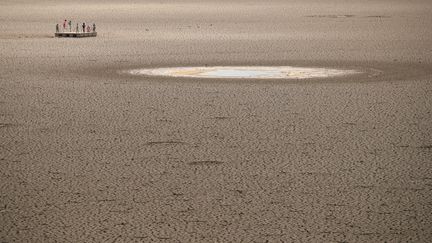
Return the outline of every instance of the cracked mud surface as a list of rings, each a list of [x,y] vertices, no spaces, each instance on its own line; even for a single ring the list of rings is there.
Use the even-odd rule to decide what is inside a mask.
[[[131,1],[86,2],[72,6],[66,2],[41,1],[40,5],[28,0],[18,2],[6,0],[0,6],[0,242],[7,242],[267,242],[431,242],[432,164],[432,63],[431,4],[427,1],[379,1],[369,2],[329,0],[317,2],[293,1],[275,1],[270,4],[252,0],[236,2],[179,2],[138,4]],[[193,65],[283,65],[328,67],[366,70],[365,75],[321,81],[295,82],[251,82],[139,77],[123,76],[116,71],[144,67],[167,67]],[[41,38],[54,29],[53,19],[61,19],[71,14],[97,23],[100,36],[88,40]],[[355,15],[351,18],[305,18],[305,16],[338,16]],[[392,16],[387,18],[358,16]]]

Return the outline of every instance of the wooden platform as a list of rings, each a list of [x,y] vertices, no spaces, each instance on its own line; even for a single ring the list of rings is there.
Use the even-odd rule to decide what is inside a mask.
[[[76,38],[92,37],[96,37],[97,36],[97,32],[84,32],[86,33],[78,32],[56,32],[54,37],[65,38],[63,37]]]

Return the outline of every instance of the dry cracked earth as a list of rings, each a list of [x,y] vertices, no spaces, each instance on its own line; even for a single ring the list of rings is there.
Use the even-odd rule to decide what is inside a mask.
[[[80,1],[73,3],[62,1],[3,0],[0,6],[0,242],[432,242],[432,33],[430,28],[432,4],[428,1],[344,1],[340,0],[310,1],[295,0],[263,2],[251,0],[231,1]],[[335,78],[303,80],[225,80],[136,76],[125,74],[125,70],[140,68],[206,65],[283,65],[356,69],[363,74]],[[80,39],[52,38],[56,23],[65,18],[98,24],[98,37]]]

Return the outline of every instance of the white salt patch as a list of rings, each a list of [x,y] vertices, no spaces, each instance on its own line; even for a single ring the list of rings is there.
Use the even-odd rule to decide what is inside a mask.
[[[217,66],[213,67],[179,67],[165,68],[143,69],[138,69],[127,71],[131,74],[136,75],[159,76],[179,77],[200,78],[222,78],[239,79],[243,78],[252,79],[297,79],[320,78],[325,78],[359,73],[358,71],[352,70],[345,70],[321,68],[309,68],[285,66],[247,66],[243,67],[237,66]]]

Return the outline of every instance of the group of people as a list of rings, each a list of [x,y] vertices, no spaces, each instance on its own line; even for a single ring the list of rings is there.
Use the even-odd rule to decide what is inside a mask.
[[[92,27],[91,28],[90,24],[86,24],[84,21],[81,26],[82,28],[82,32],[85,33],[96,32],[96,26],[94,22]],[[72,32],[72,22],[70,19],[69,21],[65,19],[63,23],[63,27],[62,32],[69,32],[67,31]],[[76,24],[75,32],[78,33],[80,32],[79,23]],[[60,26],[57,22],[56,27],[56,31],[57,33],[61,32],[60,30]]]

